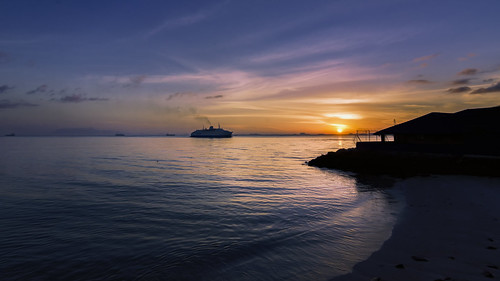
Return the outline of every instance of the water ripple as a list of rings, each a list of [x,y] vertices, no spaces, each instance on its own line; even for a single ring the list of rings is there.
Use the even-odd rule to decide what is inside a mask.
[[[293,280],[310,280],[327,279],[346,272],[356,262],[370,254],[387,236],[394,220],[395,207],[388,202],[394,202],[380,189],[372,189],[343,173],[313,168],[303,165],[304,161],[335,148],[341,141],[332,137],[306,138],[234,138],[226,141],[177,138],[16,138],[15,142],[1,139],[5,152],[0,162],[0,196],[2,230],[0,234],[0,270],[3,280]]]

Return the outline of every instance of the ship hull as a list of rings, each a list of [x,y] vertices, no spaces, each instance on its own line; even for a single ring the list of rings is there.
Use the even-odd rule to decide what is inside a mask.
[[[191,137],[196,138],[230,138],[233,136],[231,135],[191,135]]]

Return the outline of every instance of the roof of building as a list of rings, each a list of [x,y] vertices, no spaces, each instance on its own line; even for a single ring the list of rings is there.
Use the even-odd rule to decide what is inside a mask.
[[[376,135],[413,134],[466,134],[489,133],[500,134],[500,106],[485,108],[469,109],[453,113],[445,113],[433,112],[408,121],[379,131],[375,133]]]

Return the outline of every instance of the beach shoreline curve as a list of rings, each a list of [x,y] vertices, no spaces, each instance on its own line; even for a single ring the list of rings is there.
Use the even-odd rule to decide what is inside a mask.
[[[382,247],[371,255],[368,259],[355,265],[351,273],[333,278],[331,281],[394,280],[489,280],[500,277],[500,206],[497,201],[500,197],[500,178],[461,176],[441,176],[417,177],[405,179],[395,184],[394,189],[402,193],[406,202],[389,239],[383,243]]]

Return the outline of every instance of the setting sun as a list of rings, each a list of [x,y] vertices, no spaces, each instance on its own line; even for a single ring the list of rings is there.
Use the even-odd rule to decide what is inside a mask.
[[[348,126],[344,124],[329,124],[332,126],[336,128],[336,132],[338,133],[342,133]]]

